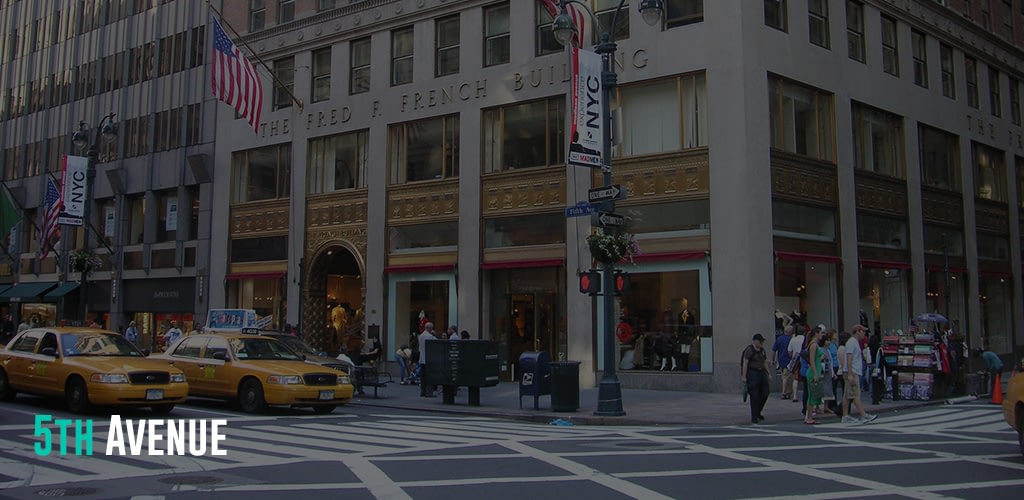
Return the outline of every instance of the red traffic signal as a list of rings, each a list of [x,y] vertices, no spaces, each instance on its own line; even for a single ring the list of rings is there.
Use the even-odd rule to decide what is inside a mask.
[[[601,291],[601,276],[599,272],[594,270],[582,272],[579,273],[579,288],[581,293],[592,295],[598,295]]]
[[[615,271],[613,278],[614,290],[616,295],[622,295],[628,293],[631,289],[631,281],[629,273],[619,271]]]

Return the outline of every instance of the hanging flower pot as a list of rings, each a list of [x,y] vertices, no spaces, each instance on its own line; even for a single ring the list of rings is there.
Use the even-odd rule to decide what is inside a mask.
[[[626,258],[633,263],[633,258],[640,253],[639,247],[632,234],[608,233],[602,229],[598,229],[586,238],[592,257],[596,260],[604,264],[614,264]]]
[[[98,269],[102,266],[102,262],[98,256],[89,251],[78,249],[71,252],[69,256],[69,263],[70,271],[74,272],[90,274],[94,270]]]

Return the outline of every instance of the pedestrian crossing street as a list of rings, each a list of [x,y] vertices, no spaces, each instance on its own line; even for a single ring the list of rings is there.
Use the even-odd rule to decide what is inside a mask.
[[[938,406],[927,409],[908,412],[896,412],[879,415],[875,421],[865,424],[844,424],[835,419],[825,422],[815,427],[822,428],[850,428],[862,425],[875,430],[910,431],[923,434],[956,432],[961,433],[974,433],[1015,435],[1015,431],[1004,420],[1002,406],[982,403]]]

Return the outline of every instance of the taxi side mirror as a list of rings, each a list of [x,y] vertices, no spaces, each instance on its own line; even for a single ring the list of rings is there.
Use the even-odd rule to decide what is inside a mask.
[[[41,355],[55,357],[56,355],[56,349],[52,347],[46,347],[42,349],[41,348],[40,353]]]
[[[150,356],[151,353],[149,349],[141,349],[140,352],[146,357]]]
[[[221,351],[218,351],[213,353],[213,359],[223,361],[228,361],[228,359],[225,352]]]

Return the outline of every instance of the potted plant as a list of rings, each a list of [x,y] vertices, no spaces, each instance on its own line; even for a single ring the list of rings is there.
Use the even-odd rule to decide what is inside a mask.
[[[603,229],[597,229],[587,237],[587,241],[592,257],[596,260],[604,264],[613,264],[623,260],[627,259],[632,263],[635,256],[640,254],[639,246],[635,239],[633,234],[616,233],[611,233],[607,232]]]
[[[71,272],[84,272],[90,275],[92,271],[100,268],[102,264],[101,258],[90,251],[80,249],[75,249],[69,256],[69,264]]]

